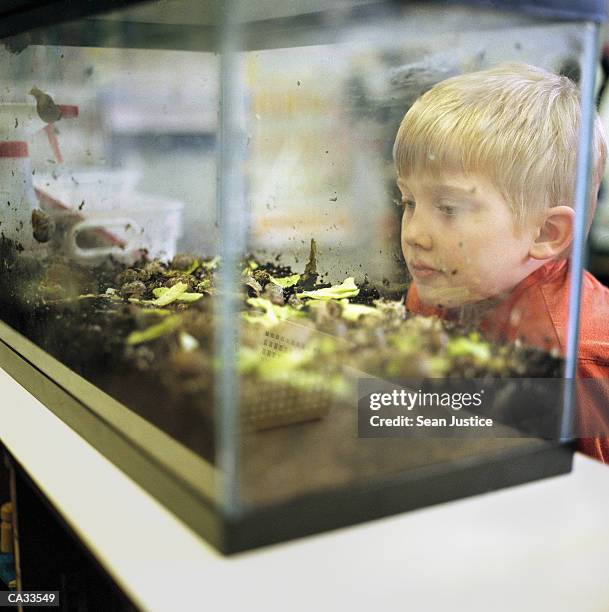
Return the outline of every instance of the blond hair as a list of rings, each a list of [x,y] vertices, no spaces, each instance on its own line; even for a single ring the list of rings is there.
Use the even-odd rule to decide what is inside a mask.
[[[504,64],[492,69],[460,75],[438,83],[417,100],[402,120],[394,145],[394,158],[398,175],[404,179],[413,174],[427,173],[436,176],[449,172],[483,175],[491,181],[511,207],[518,228],[535,214],[557,205],[573,206],[576,163],[581,112],[578,88],[570,79],[527,64]],[[592,159],[593,168],[590,201],[590,219],[593,213],[607,154],[607,142],[601,122],[597,114],[594,129]]]

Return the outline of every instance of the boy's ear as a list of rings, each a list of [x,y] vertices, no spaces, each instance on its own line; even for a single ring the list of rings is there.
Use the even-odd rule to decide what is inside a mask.
[[[537,235],[533,243],[529,252],[530,257],[540,260],[545,260],[555,258],[565,251],[570,245],[572,241],[573,227],[575,211],[567,206],[561,205],[550,208],[544,212],[540,222],[537,228]]]

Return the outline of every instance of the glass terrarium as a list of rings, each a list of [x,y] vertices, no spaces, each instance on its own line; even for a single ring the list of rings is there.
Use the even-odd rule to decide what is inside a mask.
[[[592,3],[577,10],[554,5],[489,8],[456,3],[346,2],[221,3],[167,0],[129,3],[110,13],[106,2],[70,10],[17,8],[3,23],[0,163],[3,180],[0,357],[0,365],[76,430],[217,547],[231,552],[568,471],[571,465],[573,403],[578,307],[571,307],[568,352],[490,337],[467,315],[448,321],[409,312],[405,298],[411,283],[401,246],[402,198],[396,184],[393,145],[402,117],[420,95],[444,79],[513,61],[529,63],[580,80],[583,112],[575,197],[574,304],[578,303],[590,161],[588,157],[600,10]],[[492,433],[470,436],[450,429],[417,435],[379,434],[368,427],[370,393],[428,389],[474,394],[498,380],[505,382],[483,416],[497,421]],[[435,406],[425,417],[441,419],[447,408]],[[543,409],[529,399],[544,395]],[[549,385],[542,395],[534,381]]]

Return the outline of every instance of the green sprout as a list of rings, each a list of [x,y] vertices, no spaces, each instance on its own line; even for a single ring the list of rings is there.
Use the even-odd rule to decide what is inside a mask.
[[[197,269],[201,264],[199,260],[195,260],[191,266],[187,269],[182,272],[182,274],[187,275],[189,275],[196,271]]]
[[[151,326],[143,330],[137,330],[130,333],[126,339],[126,343],[131,346],[155,340],[175,330],[180,325],[180,316],[175,315],[164,318],[160,323]]]
[[[301,278],[301,274],[296,274],[285,277],[277,278],[270,275],[270,281],[275,284],[285,289],[293,286],[297,284]]]
[[[481,362],[486,362],[491,356],[490,344],[483,342],[477,341],[466,337],[460,337],[451,340],[447,347],[448,354],[453,357],[470,356]]]
[[[217,256],[208,261],[203,261],[200,263],[201,267],[207,270],[211,271],[216,269],[220,260],[220,256]]]
[[[165,306],[173,302],[181,295],[185,293],[188,286],[186,283],[178,282],[170,288],[168,290],[149,302],[154,305],[160,307]]]
[[[341,316],[345,319],[351,321],[357,321],[362,316],[371,316],[379,318],[383,318],[383,313],[376,308],[360,304],[350,304],[347,299],[341,299],[340,303],[342,307]]]
[[[242,313],[243,318],[250,323],[259,323],[267,327],[272,327],[285,320],[291,318],[305,316],[300,311],[293,307],[288,305],[283,306],[275,305],[271,301],[264,298],[248,298],[247,303],[255,308],[261,309],[264,313]]]
[[[311,291],[307,291],[297,294],[297,297],[301,298],[305,297],[313,299],[324,300],[340,300],[344,298],[354,297],[359,294],[359,290],[356,285],[353,277],[349,277],[342,284]]]
[[[203,297],[203,293],[188,292],[184,291],[177,294],[171,301],[190,302],[194,302]],[[153,289],[153,294],[156,299],[152,301],[158,304],[158,300],[167,295],[173,288],[161,287]],[[182,283],[177,283],[174,287],[179,284],[184,284]]]

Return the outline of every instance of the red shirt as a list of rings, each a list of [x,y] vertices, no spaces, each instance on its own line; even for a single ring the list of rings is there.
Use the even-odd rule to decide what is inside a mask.
[[[491,339],[502,342],[512,342],[519,338],[523,343],[547,350],[556,349],[564,355],[566,351],[569,292],[571,277],[568,259],[547,263],[520,282],[506,298],[490,309],[483,319],[479,327]],[[603,285],[588,272],[583,272],[577,374],[579,378],[605,378],[609,383],[609,289]],[[595,430],[609,431],[609,385],[603,384],[604,400],[595,399],[594,406],[584,402],[579,417],[583,430],[591,431],[592,423],[596,424]],[[609,464],[609,439],[602,437],[578,439],[578,450]],[[451,313],[421,304],[415,283],[410,286],[406,299],[406,306],[413,313],[450,319]]]

